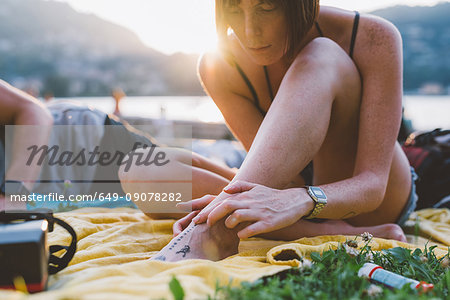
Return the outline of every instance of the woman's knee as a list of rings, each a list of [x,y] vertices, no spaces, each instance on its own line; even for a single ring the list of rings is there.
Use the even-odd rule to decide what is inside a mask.
[[[341,47],[341,46],[332,40],[327,38],[320,37],[314,39],[300,51],[294,60],[293,67],[296,65],[300,67],[304,67],[305,63],[311,64],[316,68],[323,70],[332,69],[339,69],[339,75],[345,76],[347,75],[354,76],[354,80],[360,80],[356,65],[346,52]]]
[[[143,171],[138,162],[143,157],[148,153],[149,149],[137,149],[128,153],[123,159],[119,168],[118,172],[118,176],[121,181],[136,179],[140,176]]]
[[[349,57],[341,47],[337,43],[330,39],[322,37],[318,37],[309,42],[299,53],[295,59],[300,59],[304,56],[309,56],[314,58],[314,61],[316,61],[328,63],[332,63],[336,57],[340,57],[341,59],[348,60],[352,61]]]
[[[183,178],[190,179],[192,176],[190,169],[191,161],[189,157],[190,152],[174,148],[159,148],[137,149],[129,153],[128,153],[118,171],[118,176],[121,182],[123,189],[127,192],[133,192],[137,188],[136,184],[143,185],[158,181],[177,179],[185,179]]]
[[[189,159],[189,152],[181,149],[156,147],[156,148],[142,148],[129,152],[124,158],[119,169],[119,178],[128,178],[142,175],[142,172],[147,172],[153,168],[167,168],[171,166],[175,163],[191,164],[192,160]]]

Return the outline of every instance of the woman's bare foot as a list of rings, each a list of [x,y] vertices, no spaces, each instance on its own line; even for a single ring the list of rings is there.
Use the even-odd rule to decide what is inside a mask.
[[[407,242],[406,237],[402,229],[399,225],[395,224],[382,224],[384,225],[373,226],[372,234],[376,237],[378,237],[388,239],[392,239],[397,240],[403,242]]]
[[[242,227],[231,230],[225,227],[224,218],[213,226],[209,227],[205,224],[196,225],[192,223],[181,233],[173,239],[156,255],[151,259],[167,261],[177,261],[187,259],[206,259],[214,261],[221,260],[238,252],[239,239],[236,234]],[[304,221],[298,224],[303,228],[302,236],[294,235],[284,236],[286,240],[290,240],[308,236],[329,235],[341,234],[344,235],[359,235],[365,232],[369,232],[375,237],[398,240],[402,242],[406,242],[406,238],[400,226],[393,224],[386,224],[374,226],[362,227],[355,227],[341,220],[329,220],[322,223],[314,223]],[[261,237],[279,240],[281,235],[286,233],[279,231],[263,235]]]
[[[397,240],[403,242],[407,242],[405,235],[403,231],[399,225],[391,223],[373,226],[361,227],[355,227],[341,220],[329,220],[325,222],[325,223],[333,234],[338,234],[340,233],[335,233],[336,229],[341,230],[340,234],[349,235],[359,235],[365,232],[369,232],[375,237],[387,239],[392,239]]]
[[[196,225],[192,223],[182,232],[171,240],[159,253],[151,258],[155,260],[172,261],[176,261],[188,259],[206,259],[214,261],[220,260],[237,253],[238,252],[239,238],[238,238],[235,230],[231,230],[225,227],[223,219],[210,228],[205,224]]]
[[[369,232],[376,237],[388,239],[394,239],[399,241],[406,242],[405,236],[400,226],[393,224],[386,224],[374,226],[355,227],[342,220],[328,220],[321,222],[313,222],[305,220],[300,220],[292,225],[276,231],[260,235],[259,236],[263,238],[277,240],[286,240],[284,241],[294,240],[305,237],[313,237],[323,235],[359,235],[365,232]]]

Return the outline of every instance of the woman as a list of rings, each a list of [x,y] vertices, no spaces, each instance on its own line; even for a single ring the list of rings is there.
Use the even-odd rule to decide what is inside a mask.
[[[220,54],[211,53],[204,55],[199,64],[199,73],[204,86],[221,111],[229,127],[248,151],[246,159],[229,186],[216,198],[208,196],[189,202],[194,210],[203,209],[194,220],[197,225],[206,221],[212,226],[219,220],[224,220],[227,227],[238,232],[240,238],[264,234],[267,238],[289,239],[322,234],[349,234],[370,229],[375,235],[404,240],[404,235],[397,225],[379,225],[387,223],[403,223],[414,208],[416,199],[409,164],[396,140],[401,118],[402,80],[402,56],[400,35],[393,25],[382,19],[329,7],[319,7],[318,0],[257,1],[253,0],[216,0],[216,21],[222,50]],[[203,187],[202,192],[211,187],[224,187],[233,176],[222,172],[218,179],[206,167],[201,175],[210,182]],[[305,177],[298,174],[313,160],[313,188],[305,188]],[[174,225],[175,235],[188,225],[197,212],[193,212]],[[301,219],[305,217],[335,220],[319,223]],[[194,190],[196,175],[200,161],[193,159]],[[142,176],[148,171],[142,169],[136,173]],[[182,161],[177,154],[173,154],[173,160]]]

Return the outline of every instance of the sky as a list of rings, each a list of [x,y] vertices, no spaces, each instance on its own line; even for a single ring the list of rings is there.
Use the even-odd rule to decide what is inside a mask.
[[[137,34],[144,44],[166,54],[172,54],[176,52],[195,53],[200,53],[215,47],[216,41],[214,18],[214,0],[56,0],[62,2],[67,2],[76,10],[85,13],[90,13],[128,28]],[[351,10],[358,10],[364,12],[395,5],[405,5],[414,6],[418,5],[429,6],[442,2],[450,2],[450,0],[443,1],[439,0],[320,0],[321,5],[329,5]]]

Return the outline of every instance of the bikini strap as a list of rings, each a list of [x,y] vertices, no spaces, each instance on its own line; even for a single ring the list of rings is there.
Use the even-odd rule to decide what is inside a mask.
[[[270,97],[272,101],[274,100],[274,96],[271,84],[270,79],[267,68],[267,66],[263,66],[264,71],[267,85],[268,87]],[[315,26],[317,29],[321,37],[325,36],[324,35],[318,23],[319,22],[315,22]],[[246,74],[242,75],[245,76],[245,75]],[[248,78],[246,81],[247,82]],[[253,88],[252,86],[251,88]]]
[[[355,16],[353,26],[351,41],[350,46],[350,50],[349,54],[350,58],[353,58],[353,54],[356,41],[356,39],[358,28],[359,23],[360,15],[358,11],[355,11]]]
[[[268,86],[269,94],[272,102],[274,100],[274,96],[271,84],[270,79],[267,68],[267,66],[263,66],[264,71],[267,85]]]
[[[244,81],[248,87],[252,95],[255,102],[254,103],[257,108],[264,117],[266,115],[265,111],[261,108],[260,104],[259,99],[255,90],[253,86],[247,76],[242,69],[237,63],[238,62],[234,62],[236,68],[240,74]]]
[[[323,31],[321,29],[318,22],[315,22],[315,26],[321,37],[324,37]]]

